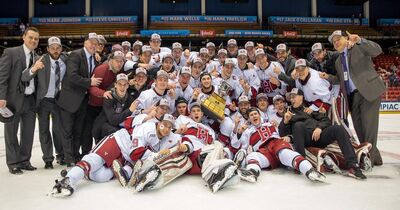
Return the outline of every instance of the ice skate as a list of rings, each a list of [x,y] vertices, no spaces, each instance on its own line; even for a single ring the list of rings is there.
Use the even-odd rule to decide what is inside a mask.
[[[249,182],[253,183],[257,182],[257,180],[259,176],[260,173],[257,171],[253,169],[238,169],[238,173],[241,179]]]
[[[142,160],[137,160],[134,165],[133,168],[133,170],[131,176],[127,185],[129,186],[127,187],[135,187],[139,173],[140,169],[141,169],[143,164]]]
[[[325,155],[324,159],[324,163],[327,169],[334,172],[334,173],[341,174],[342,172],[341,170],[332,159],[329,155]]]
[[[141,192],[153,185],[157,179],[161,174],[162,173],[158,166],[155,165],[138,177],[137,182],[135,186],[135,190],[138,192]]]
[[[236,175],[237,173],[237,166],[233,163],[229,163],[218,171],[217,173],[212,175],[209,180],[207,180],[208,185],[212,192],[214,193],[223,188],[226,182]]]
[[[128,173],[127,172],[123,167],[119,160],[114,160],[112,164],[112,169],[116,178],[117,178],[122,187],[123,187],[127,186],[129,179]]]
[[[326,178],[324,175],[313,168],[312,168],[306,172],[306,177],[310,180],[316,182],[320,182],[324,183]]]
[[[55,180],[55,184],[52,190],[48,195],[54,197],[67,197],[72,195],[74,191],[74,189],[70,186],[70,182],[68,177],[66,177],[60,180]]]

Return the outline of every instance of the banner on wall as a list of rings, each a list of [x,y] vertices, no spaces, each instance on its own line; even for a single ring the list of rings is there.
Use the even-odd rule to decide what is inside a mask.
[[[215,37],[216,35],[216,31],[214,30],[200,30],[199,32],[201,37]]]
[[[228,36],[271,36],[273,35],[273,31],[271,30],[225,30],[225,35]]]
[[[400,26],[400,19],[378,19],[377,21],[377,25],[382,26]]]
[[[131,35],[131,31],[129,30],[116,30],[115,32],[115,36],[118,37],[129,37]]]
[[[272,16],[268,18],[269,23],[280,24],[323,24],[342,25],[360,25],[360,20],[357,18],[331,18],[311,17],[294,17],[276,16]],[[369,21],[367,18],[363,18],[362,21],[362,25],[366,25],[367,26],[369,25]]]
[[[9,25],[16,24],[18,22],[19,18],[0,18],[0,25]]]
[[[286,37],[297,37],[298,34],[297,31],[283,31],[283,35]]]
[[[381,102],[380,111],[387,111],[385,112],[390,111],[388,112],[393,111],[400,111],[400,101],[396,101],[398,102]]]
[[[140,33],[141,36],[150,36],[154,33],[156,33],[160,35],[161,36],[186,36],[190,35],[190,30],[141,30]]]
[[[151,22],[154,23],[174,23],[179,22],[186,23],[207,22],[217,22],[238,23],[256,23],[257,21],[257,17],[255,16],[151,16]]]
[[[91,17],[48,17],[38,18],[36,17],[32,18],[32,23],[33,25],[44,24],[83,24],[104,23],[132,23],[136,24],[137,22],[137,16],[95,16]]]

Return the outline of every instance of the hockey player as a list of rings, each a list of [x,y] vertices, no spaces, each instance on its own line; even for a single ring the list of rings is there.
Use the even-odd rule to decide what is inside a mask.
[[[191,174],[197,174],[201,173],[203,178],[207,183],[212,192],[216,192],[220,189],[238,182],[237,172],[236,171],[237,167],[233,162],[233,161],[224,157],[224,151],[221,144],[215,140],[216,137],[214,131],[208,126],[201,123],[203,115],[200,104],[196,103],[192,103],[190,109],[190,118],[181,115],[176,121],[176,127],[179,127],[183,125],[187,128],[182,134],[182,142],[187,148],[186,152],[189,156],[193,164],[193,166],[188,173]]]
[[[290,144],[282,140],[279,136],[276,127],[269,123],[263,123],[259,112],[257,108],[250,108],[248,111],[249,120],[252,125],[241,135],[240,140],[242,146],[236,157],[243,156],[249,148],[253,148],[251,153],[250,151],[245,160],[246,165],[246,169],[240,169],[238,172],[242,179],[252,182],[256,182],[261,170],[265,168],[269,168],[273,169],[277,167],[281,164],[290,167],[299,171],[312,181],[324,182],[326,177],[313,168],[310,162],[309,162],[302,156],[298,153],[292,150]],[[235,159],[239,163],[242,161]]]
[[[247,51],[248,55],[248,61],[249,61],[253,64],[257,63],[256,62],[255,50],[255,45],[253,41],[249,41],[245,43],[245,50]]]
[[[276,49],[276,53],[278,60],[283,67],[284,71],[281,71],[281,73],[285,74],[290,77],[293,70],[294,70],[295,66],[296,58],[294,58],[291,54],[290,56],[290,52],[286,45],[287,44],[280,43],[282,44],[277,45]],[[282,75],[279,75],[279,79],[282,80],[283,80]]]
[[[255,69],[259,78],[261,82],[260,88],[258,92],[259,93],[263,93],[267,94],[268,97],[272,99],[274,96],[279,94],[283,96],[286,92],[287,84],[278,79],[278,75],[274,72],[274,69],[279,69],[283,72],[283,68],[280,63],[273,61],[268,61],[268,59],[263,49],[257,49],[255,53],[256,57],[256,65]]]
[[[122,159],[131,163],[131,164],[140,159],[145,159],[166,148],[170,148],[176,145],[179,140],[174,136],[170,136],[174,123],[173,117],[170,115],[165,115],[161,123],[156,124],[149,122],[144,124],[137,128],[124,128],[105,138],[88,154],[83,157],[74,167],[69,170],[65,177],[57,181],[50,194],[55,197],[63,197],[72,195],[76,188],[79,181],[86,177],[89,180],[97,182],[106,182],[110,180],[114,177],[112,169],[110,168],[114,160],[118,159]],[[120,177],[117,178],[121,181]]]
[[[175,109],[175,91],[172,89],[167,90],[168,82],[168,77],[169,77],[168,73],[163,70],[159,70],[157,73],[157,77],[155,81],[155,87],[145,91],[144,91],[140,94],[137,100],[139,101],[138,109],[143,110],[148,108],[155,104],[162,98],[164,98],[168,100],[170,104],[170,113],[172,113]]]
[[[204,66],[201,59],[199,58],[194,58],[191,64],[191,72],[190,85],[193,89],[196,88],[200,88],[200,76],[204,68],[203,66]]]
[[[227,54],[229,58],[236,58],[238,54],[238,48],[237,41],[234,39],[229,39],[227,43],[227,48],[228,54]]]
[[[124,55],[125,55],[131,51],[131,43],[128,41],[123,41],[121,44],[123,51]]]
[[[337,142],[345,158],[348,169],[348,176],[358,179],[365,179],[367,178],[362,172],[359,166],[355,153],[351,144],[350,139],[343,127],[338,125],[331,125],[330,120],[325,114],[318,111],[315,111],[309,114],[304,111],[304,94],[302,90],[295,88],[288,94],[293,108],[290,109],[285,113],[283,121],[279,124],[279,130],[281,135],[293,135],[293,143],[296,150],[305,157],[305,147],[313,146],[314,147],[323,148],[337,140]]]
[[[238,134],[242,134],[244,130],[248,127],[248,123],[247,125],[248,119],[247,112],[250,107],[250,102],[247,96],[240,96],[238,100],[238,111],[231,115],[231,119],[234,121],[235,125],[235,127],[234,132]]]
[[[256,100],[257,104],[257,108],[259,109],[261,117],[262,117],[263,122],[267,122],[269,121],[269,117],[271,110],[271,106],[269,105],[269,101],[268,97],[265,93],[261,93],[257,95]],[[276,95],[279,96],[281,95]]]
[[[177,81],[177,82],[174,83],[175,89],[176,97],[181,97],[189,101],[193,94],[193,89],[189,84],[191,78],[191,71],[190,67],[186,67],[181,68]]]
[[[207,50],[208,48],[209,60],[214,60],[216,56],[216,47],[214,43],[212,42],[208,42],[206,45]]]
[[[244,82],[250,85],[252,94],[252,98],[250,100],[254,103],[256,96],[260,86],[260,80],[253,66],[250,67],[247,62],[248,60],[248,55],[246,50],[241,48],[238,52],[238,56],[237,58],[238,64],[237,68],[234,69],[234,74],[239,77],[240,80],[244,80],[240,82],[242,83]]]

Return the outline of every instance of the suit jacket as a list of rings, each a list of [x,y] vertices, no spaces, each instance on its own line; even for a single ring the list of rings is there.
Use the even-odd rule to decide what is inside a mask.
[[[9,48],[5,49],[3,54],[0,60],[0,99],[7,101],[7,106],[13,108],[18,113],[21,109],[23,104],[24,98],[24,90],[21,89],[21,82],[22,72],[27,69],[26,62],[26,58],[24,50],[22,44],[21,46]]]
[[[384,83],[376,71],[373,65],[372,58],[382,53],[381,47],[376,43],[362,38],[361,44],[355,44],[352,48],[348,50],[348,56],[349,70],[350,76],[355,86],[360,93],[366,100],[371,101],[375,100],[379,97],[385,92],[386,88]],[[347,94],[344,82],[344,78],[343,68],[340,57],[336,60],[335,65],[337,72],[337,76],[330,76],[329,79],[332,83],[336,84],[340,84],[342,92],[343,92],[347,101]]]
[[[69,112],[74,113],[78,110],[79,107],[86,95],[91,85],[91,76],[88,71],[88,64],[84,49],[82,48],[71,52],[66,61],[66,74],[63,79],[60,93],[59,97],[56,102],[60,107]]]
[[[51,68],[51,64],[50,55],[46,53],[43,57],[42,61],[44,65],[44,69],[39,70],[38,72],[32,75],[31,76],[28,69],[27,69],[23,72],[22,79],[24,81],[28,81],[32,78],[36,79],[35,80],[35,86],[36,106],[39,106],[41,101],[45,96],[47,93],[49,85],[50,80]],[[63,62],[66,62],[66,55],[61,53],[60,58]]]

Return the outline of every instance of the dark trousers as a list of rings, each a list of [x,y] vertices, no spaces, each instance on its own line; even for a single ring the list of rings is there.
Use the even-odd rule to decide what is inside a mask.
[[[352,119],[355,130],[359,140],[361,143],[368,142],[372,144],[371,155],[371,160],[373,164],[376,156],[377,159],[381,159],[379,151],[377,148],[377,143],[379,120],[379,110],[381,101],[380,97],[372,101],[367,101],[357,90],[350,95],[349,100],[349,105]]]
[[[338,125],[333,125],[326,128],[322,130],[319,140],[317,141],[312,140],[312,131],[308,130],[303,122],[297,122],[292,126],[293,140],[295,150],[305,157],[305,148],[311,146],[311,147],[324,148],[336,140],[343,154],[346,161],[346,167],[352,167],[357,165],[357,159],[355,153],[348,136],[343,127]]]
[[[73,113],[67,111],[61,108],[60,107],[61,119],[61,123],[62,129],[61,129],[63,137],[62,144],[64,152],[64,161],[67,163],[74,163],[80,160],[79,150],[81,143],[81,137],[84,124],[84,120],[86,113],[88,99],[87,100],[87,96],[81,103],[77,111]]]
[[[57,159],[64,160],[64,154],[62,144],[62,135],[60,129],[60,109],[53,98],[43,98],[40,103],[38,109],[39,134],[40,143],[43,155],[42,158],[44,162],[51,162],[54,160],[53,151],[53,143],[54,141],[54,146],[56,153]],[[50,134],[50,115],[52,122],[52,131]]]
[[[93,143],[93,138],[92,133],[93,125],[96,119],[102,110],[102,106],[98,107],[88,105],[87,107],[87,111],[84,122],[84,129],[83,129],[81,141],[82,155],[88,154],[91,151]]]
[[[14,113],[15,115],[12,121],[4,124],[4,132],[6,155],[6,162],[9,168],[20,167],[30,164],[30,161],[32,149],[34,134],[36,115],[35,103],[35,99],[33,95],[28,96],[24,96],[22,108],[19,112]],[[19,143],[17,133],[20,124],[20,141]]]

